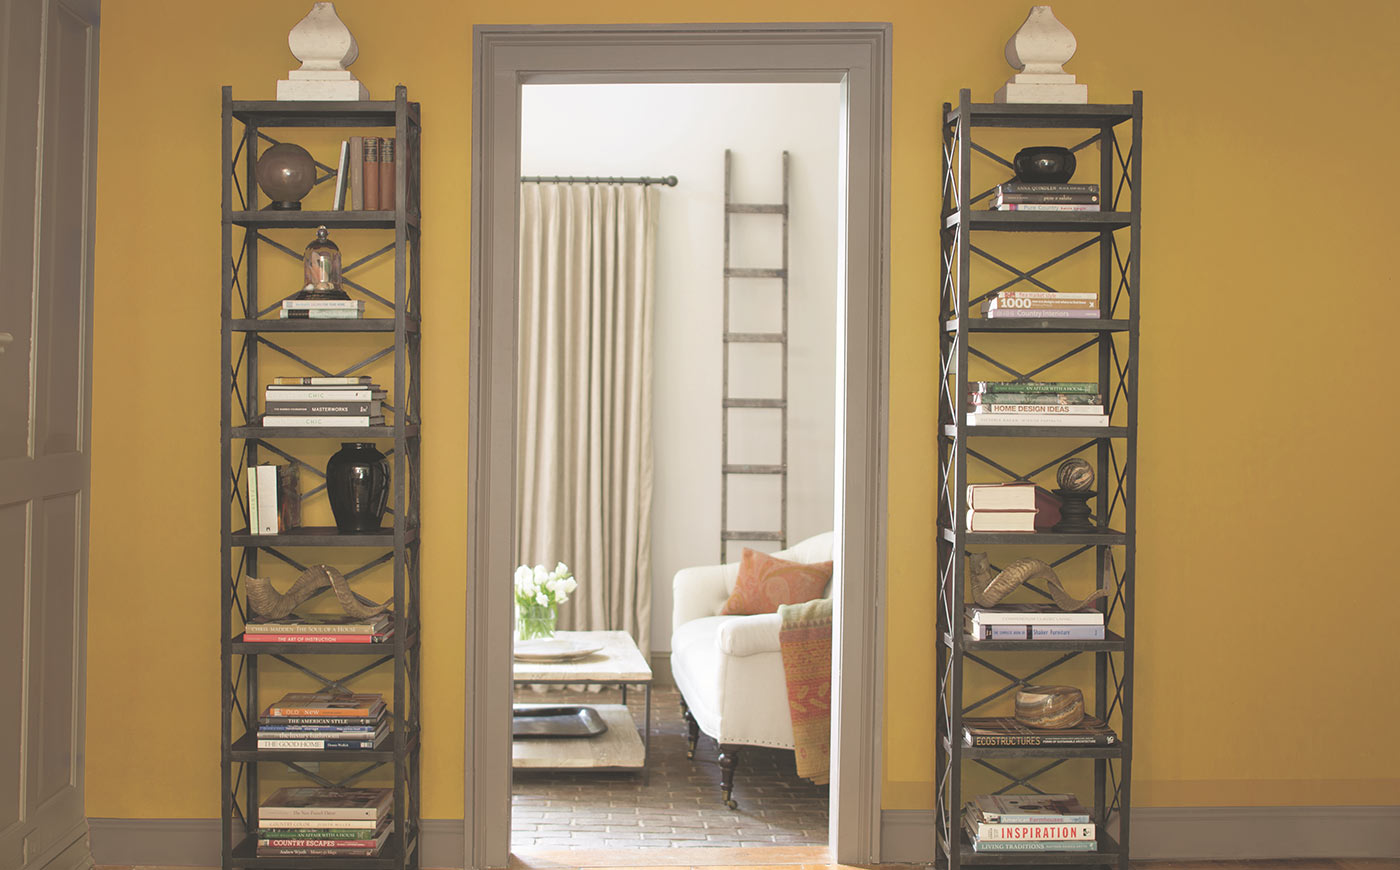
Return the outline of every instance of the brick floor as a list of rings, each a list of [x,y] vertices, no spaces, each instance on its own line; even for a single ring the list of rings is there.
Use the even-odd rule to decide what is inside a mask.
[[[684,847],[824,846],[827,842],[828,787],[813,785],[796,777],[792,752],[745,746],[735,778],[734,797],[740,808],[730,811],[721,802],[715,742],[702,734],[694,761],[686,758],[685,725],[680,713],[678,691],[671,687],[654,688],[648,778],[626,773],[587,772],[567,773],[515,771],[512,817],[512,846],[594,849],[667,846]],[[521,702],[620,703],[617,689],[593,693],[540,695],[525,689],[516,693]],[[641,691],[631,691],[627,702],[639,722],[645,708]]]

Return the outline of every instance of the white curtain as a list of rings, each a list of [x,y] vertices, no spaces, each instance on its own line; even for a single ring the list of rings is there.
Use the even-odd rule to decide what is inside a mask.
[[[645,655],[649,654],[651,610],[650,522],[653,482],[651,415],[654,258],[658,193],[651,185],[523,183],[521,201],[517,493],[518,564],[568,564],[580,585],[573,598],[560,608],[560,629],[629,631]]]

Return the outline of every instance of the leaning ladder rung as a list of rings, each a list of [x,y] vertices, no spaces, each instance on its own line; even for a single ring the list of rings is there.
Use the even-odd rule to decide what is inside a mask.
[[[722,407],[729,408],[765,408],[780,409],[786,407],[786,401],[782,399],[731,398],[724,398]]]
[[[732,464],[728,464],[723,467],[723,473],[728,474],[761,475],[779,475],[786,473],[786,466],[782,465]]]
[[[779,268],[749,268],[732,267],[724,269],[724,276],[732,278],[786,278],[786,270]]]
[[[726,205],[726,211],[735,214],[786,214],[787,206],[783,204],[750,204],[736,203]]]
[[[785,538],[784,532],[758,531],[722,531],[722,539],[726,541],[768,541],[783,542]]]
[[[748,333],[730,332],[724,334],[724,341],[736,343],[782,343],[787,339],[783,333]]]

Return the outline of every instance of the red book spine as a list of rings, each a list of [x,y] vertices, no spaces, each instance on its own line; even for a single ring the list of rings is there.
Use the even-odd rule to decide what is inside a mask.
[[[384,636],[366,634],[299,633],[295,634],[245,633],[243,638],[244,642],[290,643],[371,643]]]
[[[380,208],[379,185],[379,139],[375,137],[365,137],[363,141],[363,150],[364,154],[362,183],[363,191],[363,206],[365,210],[376,210]]]

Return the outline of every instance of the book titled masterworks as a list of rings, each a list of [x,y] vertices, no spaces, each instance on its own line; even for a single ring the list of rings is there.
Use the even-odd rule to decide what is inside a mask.
[[[331,717],[376,717],[385,706],[382,696],[377,694],[337,694],[330,692],[311,693],[288,693],[267,708],[263,715],[270,717],[326,716]]]
[[[1095,840],[1097,827],[1092,823],[1065,823],[1040,821],[1025,823],[996,823],[983,821],[980,813],[973,803],[967,803],[965,813],[970,831],[979,839],[997,841],[1049,840],[1056,841]]]
[[[1033,729],[1019,722],[1014,717],[969,717],[964,719],[964,740],[967,745],[977,747],[1094,747],[1115,746],[1119,743],[1116,733],[1101,720],[1087,715],[1077,726],[1057,729]]]

